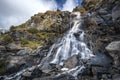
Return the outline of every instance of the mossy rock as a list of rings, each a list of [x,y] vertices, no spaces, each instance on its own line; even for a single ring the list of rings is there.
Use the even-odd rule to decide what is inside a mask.
[[[7,69],[6,68],[6,64],[5,60],[0,60],[0,73],[1,75],[5,73],[6,73]]]
[[[38,33],[40,31],[38,29],[34,28],[31,28],[27,29],[27,32],[34,34]]]
[[[34,50],[35,48],[36,50],[38,46],[43,46],[44,44],[44,42],[42,41],[32,41],[25,39],[21,39],[21,46],[24,47],[28,47]]]
[[[27,29],[28,27],[26,23],[24,23],[18,26],[12,26],[10,27],[10,31],[18,30],[22,30],[22,31]]]
[[[11,37],[9,33],[5,33],[7,34],[0,35],[0,43],[3,44],[7,44],[13,42],[13,38]]]

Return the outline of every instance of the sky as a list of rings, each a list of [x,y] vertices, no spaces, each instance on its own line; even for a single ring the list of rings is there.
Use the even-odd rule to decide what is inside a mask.
[[[73,9],[74,8],[79,5],[81,4],[81,0],[0,0],[0,27],[2,27],[6,29],[9,29],[11,25],[19,25],[25,22],[29,19],[30,19],[30,17],[39,12],[43,12],[42,13],[47,11],[48,10],[54,10],[52,11],[59,9],[63,11],[72,11]]]

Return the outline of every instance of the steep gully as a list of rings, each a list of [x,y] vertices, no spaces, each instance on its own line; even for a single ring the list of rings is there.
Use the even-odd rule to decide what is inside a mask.
[[[42,70],[46,69],[46,67],[50,66],[50,69],[53,68],[52,66],[56,66],[54,67],[58,68],[60,67],[61,71],[61,73],[58,73],[56,76],[56,77],[61,75],[62,74],[68,74],[74,77],[76,78],[74,79],[77,79],[77,75],[81,73],[82,73],[82,71],[85,67],[83,62],[82,61],[90,59],[94,56],[92,52],[87,46],[84,41],[84,37],[85,33],[84,32],[81,28],[81,16],[79,12],[75,12],[71,14],[77,15],[76,16],[73,20],[73,26],[67,33],[60,41],[60,42],[57,43],[53,45],[52,46],[49,52],[48,51],[48,55],[43,59],[39,65],[30,67],[30,68],[25,69],[19,72],[14,75],[6,76],[4,76],[5,80],[13,80],[11,79],[17,80],[21,80],[21,74],[36,67],[38,67]],[[71,69],[67,68],[68,67],[63,67],[64,65],[64,61],[73,56],[76,55],[77,55],[79,59],[79,62],[80,64]],[[48,67],[47,69],[49,69]]]

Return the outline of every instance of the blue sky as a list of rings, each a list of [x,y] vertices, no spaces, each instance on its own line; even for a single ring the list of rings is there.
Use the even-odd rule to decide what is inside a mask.
[[[68,11],[72,11],[74,7],[75,7],[81,4],[81,0],[0,0],[0,27],[8,28],[12,25],[21,25],[19,24],[23,23],[29,19],[30,19],[30,17],[39,12],[46,12],[48,10],[56,10],[58,8],[64,11],[66,10]]]
[[[57,3],[60,9],[61,9],[67,0],[55,0]],[[75,2],[79,5],[81,5],[82,0],[74,0],[74,2]]]

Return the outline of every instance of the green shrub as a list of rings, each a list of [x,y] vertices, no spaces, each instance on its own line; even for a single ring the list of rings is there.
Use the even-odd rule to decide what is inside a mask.
[[[38,33],[40,31],[35,28],[30,28],[26,30],[29,31],[27,32],[34,34]]]
[[[21,39],[21,44],[24,45],[29,43],[27,39]]]
[[[10,27],[10,31],[17,30],[26,30],[27,29],[27,25],[25,24],[26,23],[22,24],[18,26],[12,26]]]
[[[15,30],[15,26],[11,26],[10,28],[10,32],[11,31]]]
[[[13,38],[8,34],[4,34],[0,36],[0,42],[4,43],[2,44],[7,44],[13,42]]]

